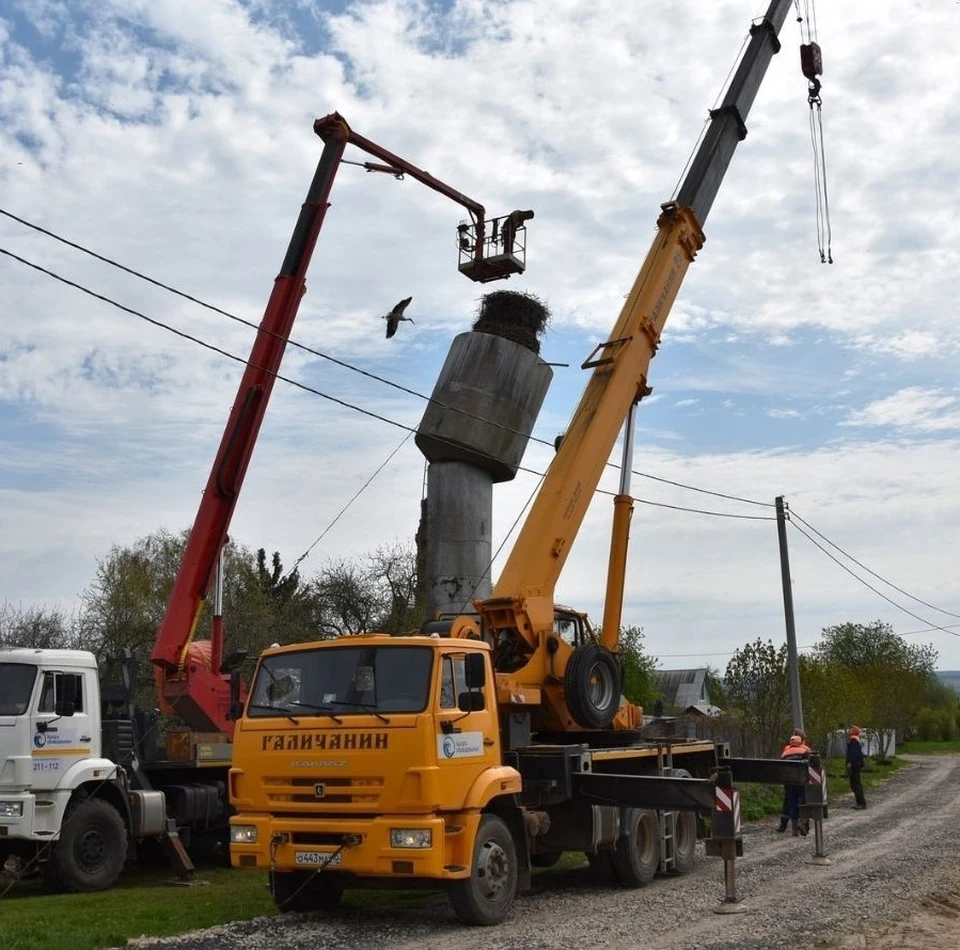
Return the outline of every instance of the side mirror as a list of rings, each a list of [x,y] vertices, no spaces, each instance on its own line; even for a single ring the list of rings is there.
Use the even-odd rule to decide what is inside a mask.
[[[475,711],[481,711],[485,709],[485,697],[484,693],[475,691],[461,692],[458,697],[458,709],[462,712],[467,713]]]
[[[479,689],[485,686],[486,682],[486,667],[484,655],[481,653],[468,653],[465,658],[465,683],[469,689]]]
[[[240,719],[243,713],[244,707],[244,703],[239,700],[235,700],[230,703],[229,710],[229,718],[234,721],[236,721]]]
[[[59,717],[72,717],[75,713],[75,702],[71,700],[57,700],[55,704],[55,714]]]
[[[228,654],[221,664],[220,671],[221,674],[229,674],[236,670],[248,658],[248,651],[244,650],[236,650]]]

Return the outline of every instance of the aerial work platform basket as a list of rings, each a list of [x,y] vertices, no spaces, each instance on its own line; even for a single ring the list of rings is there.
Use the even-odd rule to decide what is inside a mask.
[[[482,222],[479,232],[476,223],[462,222],[457,229],[457,237],[459,257],[458,267],[460,272],[474,281],[483,282],[509,278],[512,274],[521,274],[525,271],[526,231],[525,222],[535,217],[533,211],[516,210],[506,215]]]

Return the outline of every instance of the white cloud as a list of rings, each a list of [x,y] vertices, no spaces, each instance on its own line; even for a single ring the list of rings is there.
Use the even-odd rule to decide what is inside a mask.
[[[908,387],[892,395],[873,402],[861,410],[854,412],[840,424],[850,426],[867,426],[880,427],[887,426],[920,433],[927,433],[960,429],[960,401],[956,396],[945,393],[941,390],[918,387]]]

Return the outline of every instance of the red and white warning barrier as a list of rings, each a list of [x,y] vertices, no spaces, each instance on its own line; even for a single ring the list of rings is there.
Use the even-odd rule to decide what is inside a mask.
[[[734,834],[740,835],[741,829],[741,818],[740,793],[734,788],[715,787],[715,808],[717,812],[733,815],[733,822]]]

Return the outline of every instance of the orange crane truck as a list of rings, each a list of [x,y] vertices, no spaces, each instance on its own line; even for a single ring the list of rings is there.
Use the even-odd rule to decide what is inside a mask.
[[[446,888],[456,914],[467,923],[486,925],[503,921],[518,891],[529,885],[532,867],[552,865],[564,851],[584,852],[599,878],[638,887],[660,872],[689,872],[701,826],[696,814],[710,810],[716,789],[709,777],[719,761],[713,743],[652,737],[642,726],[642,710],[622,698],[622,675],[617,653],[630,510],[628,451],[616,503],[602,635],[594,632],[582,613],[555,605],[554,587],[622,427],[631,446],[633,409],[647,390],[647,368],[685,274],[705,238],[701,229],[736,146],[746,133],[745,120],[767,66],[779,47],[777,36],[792,3],[776,0],[751,28],[751,39],[675,200],[663,205],[655,238],[611,335],[582,365],[593,373],[490,598],[475,601],[476,613],[428,623],[419,635],[396,637],[370,633],[269,649],[262,654],[235,732],[234,762],[229,777],[232,864],[239,868],[267,870],[275,902],[283,911],[330,908],[348,888],[424,885]]]

